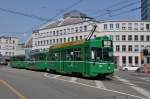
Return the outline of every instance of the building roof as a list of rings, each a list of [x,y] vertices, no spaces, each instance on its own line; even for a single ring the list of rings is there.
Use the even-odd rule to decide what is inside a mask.
[[[40,27],[39,30],[48,29],[54,28],[62,26],[71,25],[80,23],[86,20],[87,19],[87,15],[83,13],[79,12],[81,11],[74,10],[69,12],[68,12],[63,15],[63,19],[49,22],[46,24]],[[32,33],[36,33],[39,31],[35,31]]]
[[[19,39],[17,37],[13,37],[7,36],[0,36],[0,40],[2,38],[6,39],[10,39],[12,38]]]

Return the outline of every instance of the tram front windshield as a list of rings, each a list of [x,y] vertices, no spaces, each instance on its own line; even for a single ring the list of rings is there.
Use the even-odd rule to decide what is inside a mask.
[[[111,48],[106,48],[108,47],[104,48],[106,47],[102,48],[92,48],[91,51],[91,59],[95,61],[113,61],[113,52]]]

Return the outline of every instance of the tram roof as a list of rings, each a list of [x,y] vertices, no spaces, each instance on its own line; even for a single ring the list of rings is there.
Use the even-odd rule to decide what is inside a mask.
[[[86,41],[84,40],[78,40],[80,41],[69,42],[61,44],[54,45],[49,48],[62,48],[72,46],[84,44]]]

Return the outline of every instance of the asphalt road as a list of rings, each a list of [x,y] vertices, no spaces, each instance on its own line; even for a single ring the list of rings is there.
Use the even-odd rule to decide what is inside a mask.
[[[150,83],[149,76],[144,76],[136,75],[136,73],[132,72],[120,72],[116,71],[115,75],[113,79],[114,80],[106,79],[88,79],[75,77],[67,76],[56,74],[42,72],[32,71],[21,69],[17,69],[6,67],[0,67],[0,99],[150,99]]]

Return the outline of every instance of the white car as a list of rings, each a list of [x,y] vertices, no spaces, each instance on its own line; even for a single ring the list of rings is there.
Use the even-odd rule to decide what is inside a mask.
[[[124,71],[126,71],[130,70],[134,71],[138,69],[140,67],[136,66],[126,66],[121,69]]]

